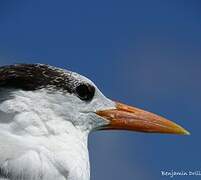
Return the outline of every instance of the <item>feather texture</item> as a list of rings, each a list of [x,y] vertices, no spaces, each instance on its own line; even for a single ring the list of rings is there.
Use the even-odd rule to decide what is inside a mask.
[[[13,94],[13,98],[1,102],[0,107],[0,130],[1,128],[0,137],[0,157],[1,177],[11,180],[51,180],[55,179],[60,180],[89,179],[89,163],[87,147],[87,136],[86,132],[83,132],[76,128],[71,122],[66,120],[65,114],[61,104],[55,102],[51,102],[52,99],[43,91],[36,93],[19,91]],[[45,93],[47,96],[45,99]]]
[[[95,112],[99,110],[115,108],[115,103],[104,96],[94,84],[88,79],[76,73],[45,65],[21,65],[5,66],[0,68],[0,180],[90,180],[90,171],[87,141],[89,132],[108,123],[107,121],[98,116]],[[94,90],[93,98],[88,101],[84,101],[74,92],[74,88],[81,83],[86,83],[91,86]]]

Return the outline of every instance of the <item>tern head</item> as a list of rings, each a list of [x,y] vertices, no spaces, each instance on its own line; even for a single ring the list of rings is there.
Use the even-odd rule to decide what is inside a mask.
[[[154,133],[183,134],[189,134],[189,132],[175,123],[155,114],[133,107],[112,100],[104,96],[94,83],[87,78],[76,73],[46,65],[38,64],[18,64],[20,65],[5,66],[0,68],[0,87],[3,89],[8,89],[12,92],[22,93],[26,92],[26,97],[32,98],[32,100],[29,108],[38,107],[36,108],[47,107],[52,110],[49,116],[51,116],[52,111],[54,115],[59,114],[66,122],[70,123],[80,131],[88,133],[95,130],[109,130],[113,129],[120,130],[128,130],[141,132]],[[18,111],[19,108],[15,110]]]

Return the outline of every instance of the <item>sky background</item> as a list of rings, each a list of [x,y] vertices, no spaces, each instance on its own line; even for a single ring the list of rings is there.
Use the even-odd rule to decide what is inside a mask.
[[[89,145],[91,164],[91,180],[123,180],[157,180],[170,178],[161,176],[161,170],[190,171],[201,170],[201,144],[200,140],[201,134],[201,84],[200,80],[201,74],[201,1],[197,0],[163,0],[137,0],[127,0],[77,1],[59,0],[0,0],[0,64],[25,63],[44,63],[49,64],[78,72],[92,79],[107,97],[160,114],[180,124],[191,132],[191,136],[148,134],[118,131],[106,131],[92,133],[89,138]],[[174,180],[187,179],[200,179],[201,176],[195,177],[175,177]]]

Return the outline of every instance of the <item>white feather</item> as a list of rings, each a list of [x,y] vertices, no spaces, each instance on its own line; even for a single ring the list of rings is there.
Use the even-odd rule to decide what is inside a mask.
[[[4,99],[5,95],[1,97],[0,112],[0,167],[8,173],[8,179],[2,177],[0,180],[73,180],[90,180],[90,170],[87,143],[88,133],[95,128],[106,123],[102,119],[95,115],[94,111],[109,108],[114,108],[114,103],[102,95],[98,89],[96,89],[95,98],[89,103],[84,102],[72,94],[64,94],[60,92],[50,93],[44,89],[31,92],[33,91],[20,91],[4,92],[4,94],[12,96]]]

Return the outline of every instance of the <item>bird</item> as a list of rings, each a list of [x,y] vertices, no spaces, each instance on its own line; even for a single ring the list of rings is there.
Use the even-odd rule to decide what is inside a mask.
[[[103,94],[91,80],[77,73],[60,68],[44,64],[13,64],[0,67],[0,180],[90,180],[90,167],[88,147],[88,136],[90,132],[101,130],[126,130],[149,133],[161,133],[187,135],[189,132],[179,125],[173,122],[153,113],[112,100],[103,95]]]

